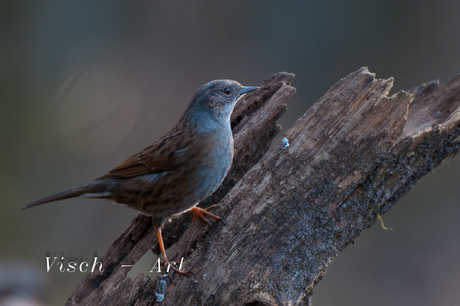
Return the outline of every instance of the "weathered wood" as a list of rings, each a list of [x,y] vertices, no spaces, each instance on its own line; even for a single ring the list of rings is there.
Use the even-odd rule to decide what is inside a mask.
[[[194,221],[171,249],[169,254],[171,258],[185,257],[186,270],[195,273],[193,277],[165,277],[157,281],[148,281],[141,275],[135,280],[125,279],[115,293],[118,302],[111,305],[310,305],[311,291],[324,275],[330,261],[365,229],[375,223],[379,214],[383,214],[423,176],[446,159],[453,157],[460,149],[460,75],[443,85],[434,82],[387,97],[394,81],[377,79],[365,67],[338,82],[299,119],[284,136],[288,142],[276,142],[219,202],[221,208],[216,212],[226,220],[226,227],[215,223],[210,227]],[[263,109],[278,100],[285,101],[295,92],[291,86],[282,84],[261,108],[246,119],[239,116],[236,109],[234,118],[249,125],[236,128],[235,142],[249,143],[261,132],[252,130],[259,126],[264,115]],[[257,149],[248,150],[241,145],[239,155],[250,157]],[[127,284],[136,284],[136,294],[127,289]],[[276,116],[268,116],[273,124]]]

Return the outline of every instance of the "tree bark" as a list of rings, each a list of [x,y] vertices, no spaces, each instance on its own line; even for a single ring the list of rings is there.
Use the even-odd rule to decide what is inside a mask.
[[[215,212],[225,219],[226,226],[212,222],[210,226],[198,221],[191,222],[187,213],[169,223],[163,231],[168,245],[174,244],[167,255],[174,259],[184,258],[185,269],[195,274],[190,277],[164,274],[154,281],[141,274],[136,279],[126,278],[127,268],[121,268],[121,264],[134,264],[151,246],[158,253],[157,243],[149,218],[140,215],[112,246],[102,260],[105,272],[88,274],[69,299],[68,305],[310,305],[312,290],[324,275],[331,260],[383,214],[423,176],[446,159],[454,157],[460,147],[460,76],[442,85],[437,82],[430,82],[407,92],[403,91],[388,97],[394,79],[377,79],[364,67],[338,82],[301,117],[293,125],[281,140],[269,145],[279,128],[275,122],[285,110],[285,103],[296,91],[289,85],[295,75],[282,73],[271,76],[256,93],[240,102],[232,115],[232,124],[235,136],[235,152],[234,165],[222,186],[204,205],[219,203],[220,209]]]

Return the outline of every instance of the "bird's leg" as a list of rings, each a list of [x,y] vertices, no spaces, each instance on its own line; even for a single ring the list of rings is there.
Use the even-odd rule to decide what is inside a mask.
[[[207,216],[211,217],[220,221],[225,225],[225,223],[222,218],[211,213],[208,211],[219,207],[218,205],[213,205],[209,207],[205,209],[204,209],[197,207],[193,207],[190,211],[194,213],[192,220],[196,219],[197,217],[205,221],[209,224],[208,220],[204,217]]]
[[[161,228],[155,228],[157,235],[158,240],[160,247],[161,255],[163,262],[162,264],[164,265],[168,264],[170,268],[179,274],[184,275],[189,275],[189,273],[187,272],[181,271],[173,265],[175,264],[175,263],[168,260],[165,249],[161,231]]]

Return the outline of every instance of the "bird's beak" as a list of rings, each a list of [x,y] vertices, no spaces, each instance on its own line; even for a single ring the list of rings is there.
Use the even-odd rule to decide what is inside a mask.
[[[253,91],[257,89],[259,89],[259,87],[255,86],[243,86],[239,93],[239,97],[240,96],[246,93]]]

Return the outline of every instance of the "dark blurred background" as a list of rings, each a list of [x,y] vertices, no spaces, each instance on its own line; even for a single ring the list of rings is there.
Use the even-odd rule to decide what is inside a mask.
[[[36,305],[62,305],[83,277],[82,273],[60,273],[55,267],[47,274],[45,256],[65,256],[66,260],[88,260],[95,255],[100,257],[131,222],[136,213],[128,208],[97,200],[74,199],[21,211],[22,206],[39,198],[83,184],[103,174],[127,157],[150,144],[174,125],[196,89],[207,81],[220,78],[234,79],[246,85],[258,85],[274,72],[287,71],[297,74],[293,84],[298,90],[281,122],[285,130],[336,82],[365,65],[380,78],[395,77],[394,93],[437,78],[443,83],[460,73],[460,1],[434,1],[214,1],[33,1],[1,0],[0,5],[0,299],[2,304],[34,298]],[[460,159],[445,163],[421,180],[384,218],[385,225],[394,229],[386,232],[377,224],[363,234],[333,261],[325,278],[316,288],[313,300],[314,306],[335,305],[456,305],[460,296],[460,230],[459,183]]]

